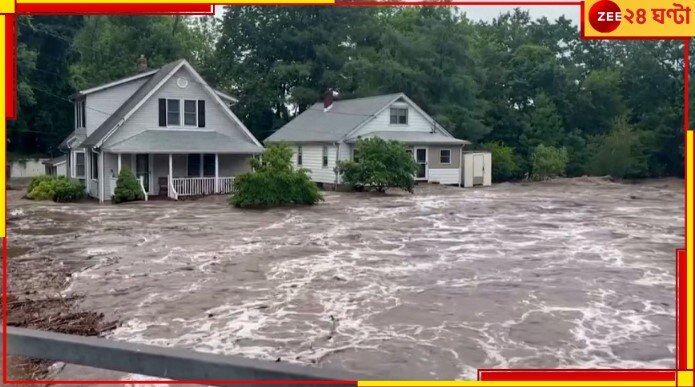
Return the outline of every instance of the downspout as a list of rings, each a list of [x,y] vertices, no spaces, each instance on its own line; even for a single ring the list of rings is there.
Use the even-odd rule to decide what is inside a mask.
[[[336,146],[336,160],[335,164],[334,169],[335,178],[334,191],[337,191],[337,187],[339,183],[339,176],[337,170],[337,164],[339,159],[340,151],[340,143],[338,142],[333,144],[337,145]]]

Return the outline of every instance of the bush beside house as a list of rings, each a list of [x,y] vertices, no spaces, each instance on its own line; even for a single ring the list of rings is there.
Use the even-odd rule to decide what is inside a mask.
[[[66,177],[44,176],[39,176],[32,179],[27,190],[27,198],[34,200],[52,200],[56,202],[72,202],[80,200],[85,197],[84,187],[79,181],[65,178]]]
[[[229,203],[236,207],[269,207],[287,205],[314,205],[323,199],[316,184],[312,182],[304,169],[294,169],[292,165],[292,150],[284,145],[270,145],[260,157],[251,159],[253,171],[239,175],[235,180],[234,192],[229,199]]]
[[[417,171],[418,166],[404,144],[394,140],[388,141],[376,137],[357,141],[354,153],[358,156],[356,161],[338,161],[337,170],[345,183],[354,189],[365,190],[372,190],[383,192],[390,188],[399,188],[412,193],[415,183],[414,177]]]
[[[116,185],[112,199],[114,203],[119,203],[144,199],[144,195],[140,187],[139,182],[128,166],[123,166],[117,180]]]

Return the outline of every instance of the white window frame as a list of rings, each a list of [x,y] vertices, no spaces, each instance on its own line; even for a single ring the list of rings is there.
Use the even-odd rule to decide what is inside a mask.
[[[389,110],[389,125],[398,126],[407,126],[409,122],[409,108],[404,106],[391,106]],[[398,122],[392,123],[391,120],[392,115],[393,117],[392,111],[395,110],[400,110],[405,111],[405,123],[399,123],[398,120],[398,114],[396,114],[396,121]]]
[[[452,159],[452,150],[450,149],[440,149],[440,164],[445,165],[450,165],[452,162],[451,157]],[[449,161],[445,163],[446,162],[442,162],[442,155],[445,151],[449,153]]]
[[[183,104],[181,99],[177,98],[165,98],[166,104],[166,127],[169,128],[175,128],[182,127],[183,125]],[[178,113],[179,115],[179,124],[170,124],[169,119],[169,101],[174,101],[174,100],[178,101],[179,105]]]
[[[322,148],[322,168],[328,168],[329,160],[328,158],[329,152],[328,146],[324,145]]]
[[[71,159],[71,175],[73,178],[80,179],[85,179],[86,169],[86,157],[85,152],[84,150],[80,150],[78,151],[73,151],[74,158],[73,156]],[[79,153],[83,154],[83,175],[77,175],[77,154]]]
[[[74,102],[74,109],[75,129],[86,127],[86,99],[82,99]],[[82,124],[84,120],[85,125]]]
[[[90,179],[93,181],[99,181],[99,153],[93,151],[91,152],[90,153]],[[96,156],[96,166],[91,164],[95,161],[94,158],[95,154]],[[96,171],[97,176],[95,178],[94,176],[94,172]]]
[[[180,101],[181,112],[181,117],[184,119],[180,121],[183,127],[198,127],[198,100],[196,99],[193,100],[189,99],[184,99]],[[185,124],[185,117],[186,113],[185,108],[185,104],[187,101],[191,101],[194,103],[195,113],[195,120],[194,124],[191,125]]]

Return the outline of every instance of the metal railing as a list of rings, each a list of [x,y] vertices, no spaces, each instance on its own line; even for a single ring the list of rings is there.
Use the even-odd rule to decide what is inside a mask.
[[[306,367],[284,363],[249,359],[237,356],[226,356],[173,348],[165,348],[103,339],[69,335],[7,326],[7,344],[8,354],[62,362],[105,369],[199,384],[222,386],[229,385],[231,381],[272,380],[285,385],[326,385],[322,381],[346,381],[346,383],[366,378],[346,372]]]

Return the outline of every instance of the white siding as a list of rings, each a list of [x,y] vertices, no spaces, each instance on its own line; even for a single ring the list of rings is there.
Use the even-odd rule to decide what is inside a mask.
[[[244,133],[242,128],[227,115],[224,107],[217,103],[215,99],[205,90],[204,86],[196,81],[193,75],[186,68],[181,68],[122,125],[105,143],[106,148],[115,143],[147,130],[190,130],[215,131],[241,141],[253,141]],[[164,128],[159,126],[158,115],[158,98],[186,99],[195,100],[205,100],[206,106],[206,127],[201,129],[196,126],[185,126]],[[176,84],[179,77],[187,79],[188,83],[187,88],[181,88]],[[183,122],[183,116],[180,121]]]
[[[296,155],[297,151],[297,146],[294,146],[294,151],[293,162],[294,166],[304,168],[310,170],[309,175],[314,182],[327,183],[336,183],[336,176],[334,169],[336,165],[337,147],[332,145],[328,145],[328,164],[325,168],[322,164],[323,150],[323,145],[310,145],[302,144],[303,162],[301,166],[297,166],[297,159]]]
[[[483,164],[482,168],[483,172],[483,181],[482,185],[485,186],[491,185],[491,154],[488,152],[469,152],[463,154],[463,177],[462,182],[464,187],[472,187],[474,184],[473,180],[474,176],[474,156],[482,156]]]
[[[145,83],[148,78],[136,80],[95,92],[86,96],[86,130],[88,136],[97,128],[131,96],[134,94],[137,89]]]
[[[441,184],[458,184],[460,180],[460,170],[451,168],[445,169],[437,169],[429,168],[428,175],[428,182],[437,182]]]
[[[353,137],[376,131],[411,131],[430,132],[432,129],[432,124],[425,116],[421,114],[409,103],[397,101],[393,104],[397,107],[408,107],[408,125],[394,125],[390,124],[390,107],[388,107],[384,110],[371,121],[350,136]]]
[[[252,156],[248,155],[242,155],[220,154],[219,157],[219,177],[235,177],[242,173],[251,171],[250,160]]]
[[[49,159],[37,159],[35,160],[17,161],[11,162],[10,177],[16,178],[27,177],[33,177],[45,174],[45,165],[41,163]]]

